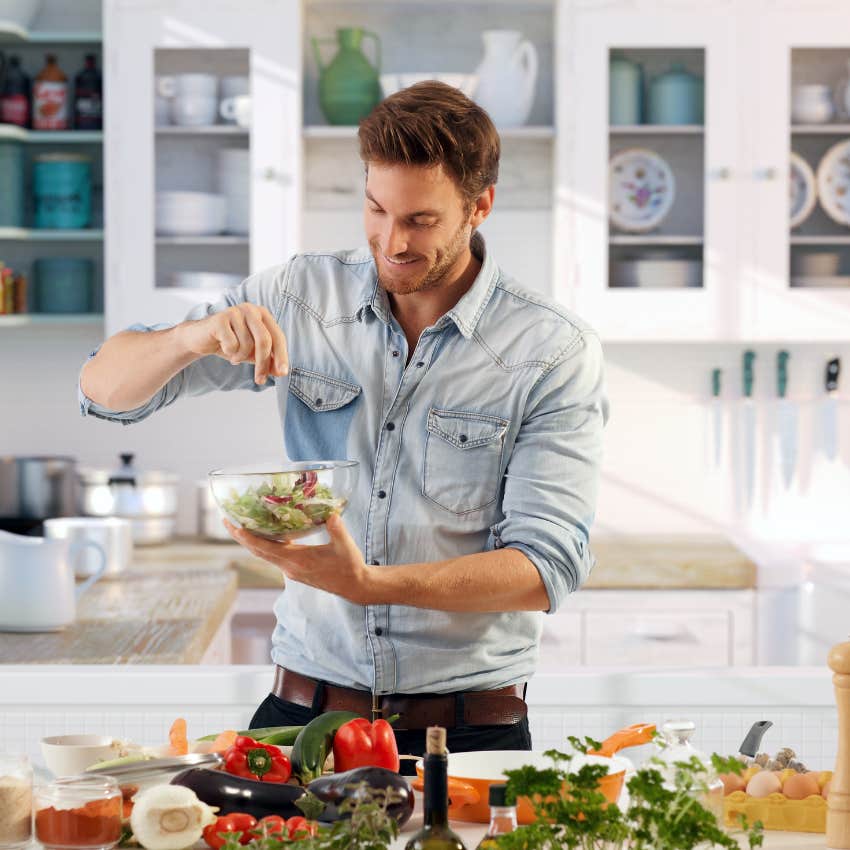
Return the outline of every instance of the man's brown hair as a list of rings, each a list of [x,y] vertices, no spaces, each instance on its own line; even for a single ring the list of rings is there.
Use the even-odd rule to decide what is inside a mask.
[[[497,182],[500,151],[499,136],[488,114],[458,89],[437,81],[424,81],[402,90],[383,100],[359,125],[360,155],[367,167],[370,162],[422,166],[442,165],[458,186],[466,206],[470,206],[490,186]]]

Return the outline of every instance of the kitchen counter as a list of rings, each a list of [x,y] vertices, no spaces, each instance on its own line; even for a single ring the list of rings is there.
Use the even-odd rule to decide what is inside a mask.
[[[597,558],[597,563],[584,587],[590,589],[744,589],[756,587],[756,564],[731,543],[720,537],[673,536],[661,538],[651,537],[623,537],[594,539],[591,547]],[[283,588],[283,578],[279,570],[272,565],[253,556],[233,541],[207,542],[199,539],[184,538],[162,546],[137,547],[134,556],[136,564],[154,565],[169,564],[195,568],[206,566],[230,567],[237,572],[240,588],[252,589]]]
[[[98,581],[79,599],[76,623],[59,633],[0,633],[0,664],[198,664],[203,659],[219,629],[227,622],[228,614],[236,599],[237,581],[235,573],[228,569],[194,566],[178,571],[171,570],[166,579],[162,572],[137,564],[135,568],[122,576]]]

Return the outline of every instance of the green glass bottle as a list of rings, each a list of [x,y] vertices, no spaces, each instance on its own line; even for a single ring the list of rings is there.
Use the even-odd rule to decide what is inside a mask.
[[[426,753],[424,759],[424,823],[422,829],[416,832],[407,843],[405,850],[467,850],[459,836],[450,829],[448,822],[448,786],[447,773],[446,730],[441,727],[429,727],[426,736]]]
[[[517,827],[517,811],[515,805],[508,805],[506,801],[506,784],[492,784],[489,789],[490,823],[487,832],[475,850],[497,850],[498,846],[496,838],[501,835],[514,831]]]

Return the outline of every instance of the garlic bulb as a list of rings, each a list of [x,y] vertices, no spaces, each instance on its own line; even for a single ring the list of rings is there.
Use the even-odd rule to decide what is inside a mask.
[[[191,846],[201,838],[204,827],[216,821],[215,810],[200,801],[192,790],[183,786],[161,785],[144,790],[135,796],[130,821],[131,828],[135,838],[146,850],[182,850]]]

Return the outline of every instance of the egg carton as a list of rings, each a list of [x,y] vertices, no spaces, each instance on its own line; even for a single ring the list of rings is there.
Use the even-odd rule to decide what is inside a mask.
[[[780,793],[772,793],[764,797],[755,798],[742,791],[735,791],[723,798],[724,822],[728,827],[740,827],[740,815],[745,815],[750,825],[760,820],[765,829],[802,832],[825,833],[826,825],[827,801],[820,795],[812,795],[801,800],[792,800]]]

